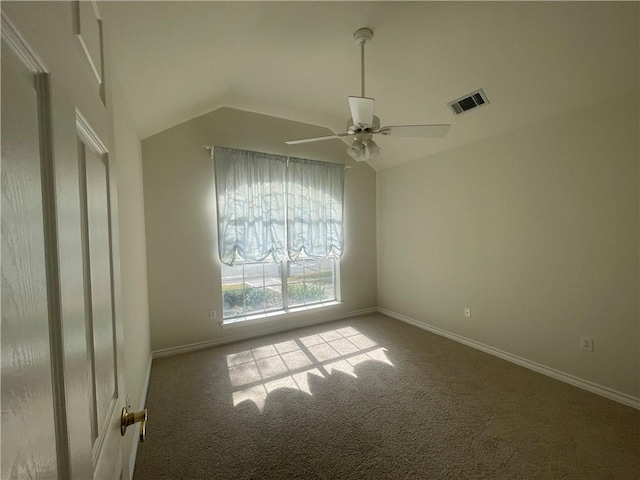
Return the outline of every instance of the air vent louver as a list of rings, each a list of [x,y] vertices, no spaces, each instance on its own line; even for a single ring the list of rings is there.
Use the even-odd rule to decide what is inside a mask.
[[[489,103],[488,99],[482,89],[476,91],[462,97],[447,104],[453,110],[456,115],[459,115],[471,110],[476,109],[481,106]]]

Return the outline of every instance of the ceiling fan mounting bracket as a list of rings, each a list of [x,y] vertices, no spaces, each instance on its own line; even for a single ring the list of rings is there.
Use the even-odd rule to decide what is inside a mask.
[[[373,31],[368,28],[360,28],[354,33],[353,37],[356,44],[359,47],[370,42],[373,36]]]

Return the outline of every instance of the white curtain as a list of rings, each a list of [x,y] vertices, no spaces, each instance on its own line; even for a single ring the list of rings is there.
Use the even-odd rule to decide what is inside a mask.
[[[282,262],[285,252],[285,199],[286,157],[221,147],[214,147],[214,156],[218,218],[218,248],[221,261],[231,266],[237,254],[245,260],[257,262],[268,260]]]
[[[323,258],[330,256],[337,258],[342,256],[344,245],[343,214],[344,180],[344,165],[294,158],[289,158],[287,172],[287,250],[290,258],[295,261],[303,251],[308,257]]]

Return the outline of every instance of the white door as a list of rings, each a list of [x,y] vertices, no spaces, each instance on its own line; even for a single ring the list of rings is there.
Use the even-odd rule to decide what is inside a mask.
[[[120,434],[120,415],[125,396],[122,369],[122,328],[118,320],[119,282],[114,168],[110,165],[108,115],[104,99],[104,60],[102,56],[102,25],[95,4],[87,2],[64,2],[57,5],[16,2],[8,8],[20,21],[14,22],[2,6],[2,119],[2,276],[2,478],[32,478],[119,479],[122,471],[122,438]],[[75,79],[69,88],[56,80],[63,77]]]

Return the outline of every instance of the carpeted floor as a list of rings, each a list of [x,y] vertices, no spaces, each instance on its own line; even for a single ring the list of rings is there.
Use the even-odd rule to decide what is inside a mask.
[[[139,448],[134,479],[575,479],[640,479],[640,412],[395,320],[376,314],[215,348],[154,360],[147,401],[149,416],[147,439]]]

